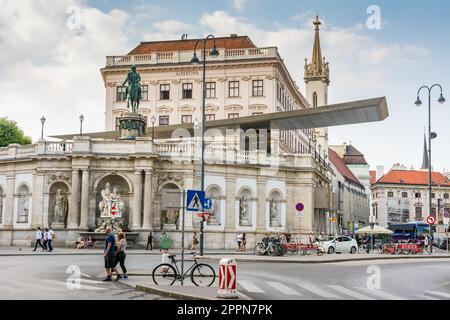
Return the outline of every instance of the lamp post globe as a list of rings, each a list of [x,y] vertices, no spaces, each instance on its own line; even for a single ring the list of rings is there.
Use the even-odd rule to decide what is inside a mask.
[[[41,125],[41,140],[43,140],[44,136],[44,125],[46,121],[46,119],[44,116],[40,119]]]

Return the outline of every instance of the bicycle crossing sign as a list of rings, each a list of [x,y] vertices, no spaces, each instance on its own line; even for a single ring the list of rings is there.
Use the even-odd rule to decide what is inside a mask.
[[[212,205],[212,200],[209,198],[205,198],[203,206],[204,210],[210,210]]]
[[[186,202],[186,210],[188,211],[192,211],[196,212],[205,210],[204,209],[205,197],[205,193],[204,191],[194,190],[189,190],[187,191]]]

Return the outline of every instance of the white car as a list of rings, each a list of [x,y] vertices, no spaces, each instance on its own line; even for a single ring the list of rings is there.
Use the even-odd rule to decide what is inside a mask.
[[[338,236],[340,237],[330,238],[326,239],[318,244],[323,246],[325,252],[329,254],[338,253],[350,253],[355,254],[358,250],[358,245],[356,240],[352,238],[345,236]]]

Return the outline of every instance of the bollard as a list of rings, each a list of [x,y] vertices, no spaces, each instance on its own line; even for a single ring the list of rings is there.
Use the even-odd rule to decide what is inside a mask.
[[[218,293],[217,297],[219,298],[234,299],[239,297],[237,290],[237,268],[236,261],[231,258],[222,258],[219,263],[219,286]]]

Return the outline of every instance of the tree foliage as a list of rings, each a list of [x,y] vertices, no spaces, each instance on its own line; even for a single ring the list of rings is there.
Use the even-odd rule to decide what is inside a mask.
[[[20,144],[22,145],[31,144],[32,142],[31,138],[25,135],[23,131],[18,127],[16,122],[8,119],[5,117],[0,119],[0,147],[4,147],[10,144]]]

